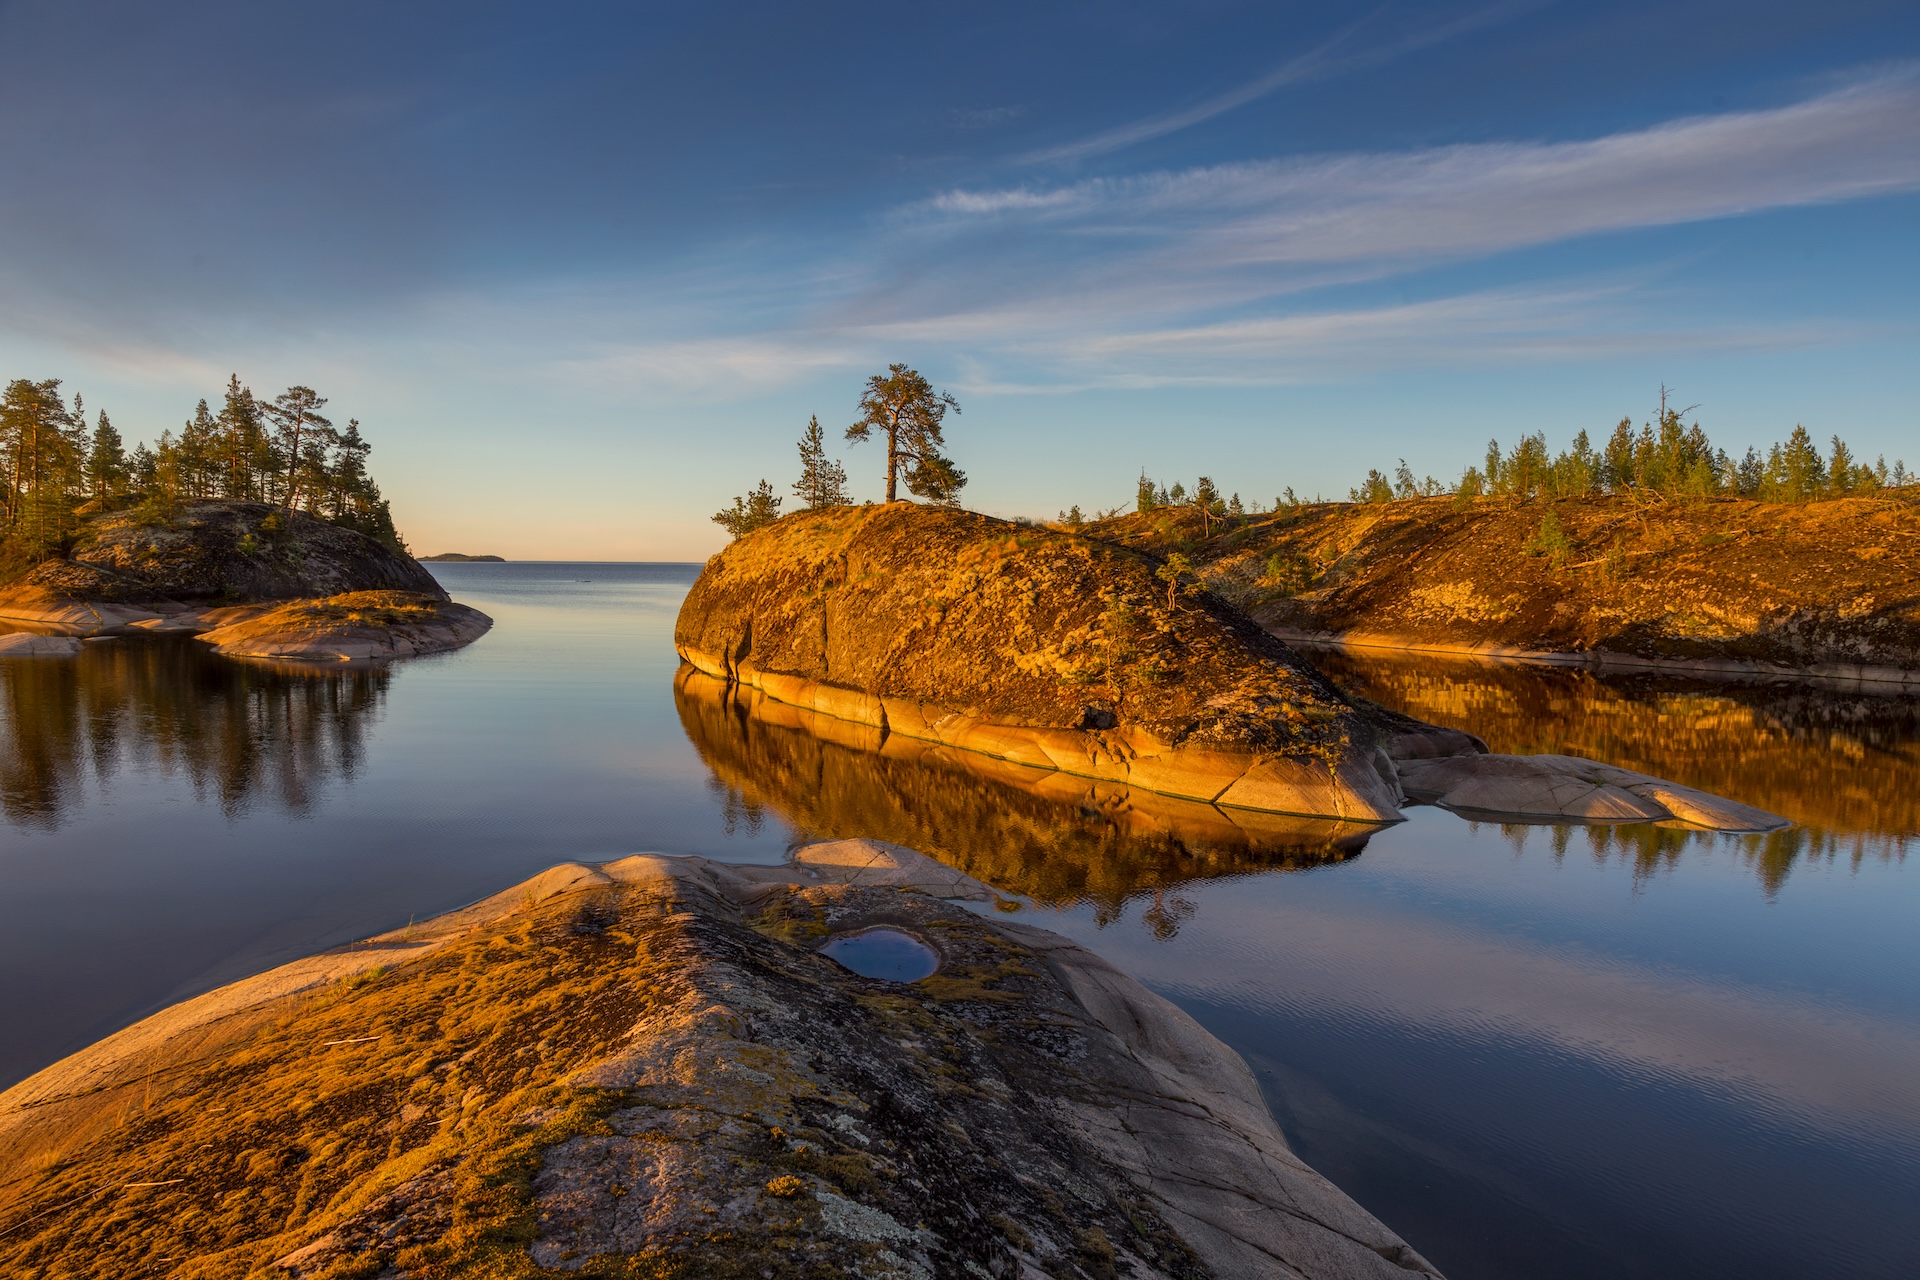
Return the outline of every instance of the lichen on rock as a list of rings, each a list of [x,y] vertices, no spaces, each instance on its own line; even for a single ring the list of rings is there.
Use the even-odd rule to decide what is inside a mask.
[[[468,909],[254,978],[162,1012],[0,1094],[0,1159],[21,1174],[0,1186],[0,1258],[10,1275],[129,1274],[163,1257],[182,1278],[729,1276],[1398,1277],[1436,1274],[1412,1249],[1287,1151],[1246,1065],[1180,1012],[1062,937],[979,917],[917,889],[969,888],[906,850],[882,851],[899,884],[854,884],[874,866],[842,851],[769,869],[643,855],[595,867],[568,863]],[[941,953],[940,974],[916,984],[861,978],[815,953],[828,936],[881,923],[917,933]]]

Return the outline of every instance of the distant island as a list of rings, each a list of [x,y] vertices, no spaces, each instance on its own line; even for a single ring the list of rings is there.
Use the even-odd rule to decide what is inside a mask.
[[[506,558],[495,555],[474,555],[449,552],[420,557],[421,562],[481,562],[504,563]]]
[[[269,402],[255,397],[235,376],[217,413],[203,399],[177,437],[171,431],[130,451],[104,412],[89,426],[78,395],[68,407],[57,380],[13,379],[0,394],[0,456],[12,461],[0,488],[0,622],[12,624],[5,651],[18,657],[78,654],[81,638],[159,632],[193,635],[224,655],[317,661],[379,661],[458,648],[487,631],[492,620],[454,601],[409,552],[365,463],[371,447],[352,420],[342,433],[320,412],[328,401],[307,387],[292,387]]]

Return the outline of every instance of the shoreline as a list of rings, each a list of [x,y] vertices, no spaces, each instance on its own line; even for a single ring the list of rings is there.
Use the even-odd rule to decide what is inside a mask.
[[[1691,675],[1710,680],[1747,680],[1808,683],[1838,689],[1870,684],[1895,686],[1889,693],[1920,688],[1920,670],[1865,664],[1818,664],[1806,667],[1727,659],[1689,659],[1646,657],[1606,650],[1561,651],[1421,640],[1387,634],[1315,632],[1283,627],[1267,627],[1269,633],[1291,645],[1302,647],[1418,654],[1486,663],[1543,666],[1600,671],[1641,671]]]

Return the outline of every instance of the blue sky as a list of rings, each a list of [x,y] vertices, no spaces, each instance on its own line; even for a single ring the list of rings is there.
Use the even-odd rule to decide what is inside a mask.
[[[706,517],[764,475],[784,491],[808,414],[844,426],[866,374],[905,359],[962,401],[950,437],[976,509],[1035,515],[1124,503],[1141,466],[1165,480],[1207,472],[1246,497],[1345,492],[1370,465],[1454,477],[1489,439],[1545,429],[1553,442],[1649,415],[1664,381],[1727,446],[1778,439],[1795,425],[1920,463],[1920,9],[1909,3],[1335,4],[603,5],[140,5],[63,2],[0,4],[9,71],[0,81],[0,371],[63,379],[132,436],[151,439],[236,371],[259,391],[312,384],[374,440],[374,465],[416,550],[492,551],[518,558],[700,558],[725,539]],[[842,447],[858,497],[880,494],[878,450]]]

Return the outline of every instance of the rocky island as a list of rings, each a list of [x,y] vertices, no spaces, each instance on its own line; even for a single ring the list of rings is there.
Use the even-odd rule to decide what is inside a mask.
[[[161,631],[195,635],[225,655],[316,661],[378,661],[457,648],[483,635],[492,622],[481,612],[453,602],[427,571],[400,549],[298,510],[257,502],[200,499],[164,515],[134,506],[86,516],[66,554],[39,562],[0,588],[0,620],[31,629],[0,638],[0,652],[71,653],[83,637]]]
[[[1181,561],[1108,540],[945,508],[894,503],[797,513],[742,537],[710,561],[684,601],[674,635],[680,655],[696,671],[760,698],[873,729],[876,750],[895,738],[997,758],[1012,765],[1195,801],[1223,810],[1259,810],[1361,823],[1393,822],[1408,801],[1436,803],[1470,813],[1607,822],[1670,821],[1723,830],[1764,830],[1786,825],[1774,815],[1653,777],[1568,756],[1495,757],[1472,734],[1422,723],[1347,696],[1246,613],[1184,572]]]
[[[784,868],[643,855],[599,865],[564,864],[466,909],[271,971],[169,1008],[0,1093],[0,1254],[10,1275],[125,1274],[162,1262],[174,1276],[295,1278],[604,1275],[731,1277],[1296,1277],[1355,1280],[1438,1276],[1429,1262],[1288,1150],[1245,1063],[1173,1006],[1061,936],[963,909],[996,896],[986,886],[903,848],[849,840],[801,849]],[[911,979],[868,976],[829,957],[878,930],[924,951],[935,972]]]
[[[1554,501],[1420,497],[1361,503],[1307,503],[1261,515],[1222,519],[1177,506],[1096,521],[1085,528],[1092,536],[1159,554],[1185,553],[1211,588],[1281,636],[1318,643],[1465,652],[1610,668],[1634,667],[1920,683],[1920,503],[1910,489],[1793,503],[1727,497],[1671,501],[1658,494],[1600,494]]]

